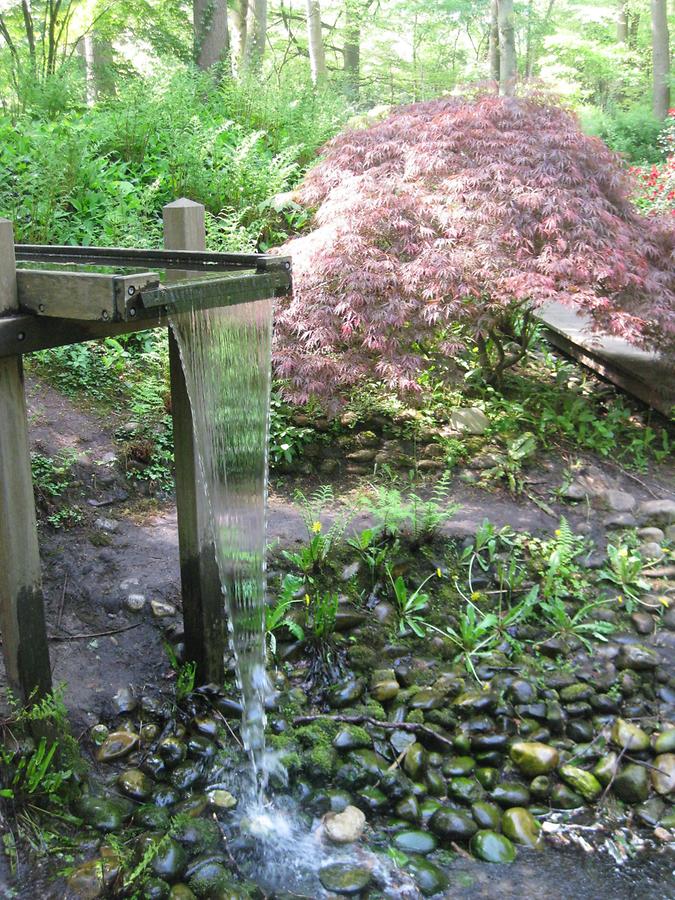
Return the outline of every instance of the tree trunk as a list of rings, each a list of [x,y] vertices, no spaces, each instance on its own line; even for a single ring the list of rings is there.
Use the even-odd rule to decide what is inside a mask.
[[[244,48],[243,67],[247,72],[257,72],[261,69],[265,46],[267,23],[267,0],[249,0],[248,4],[246,26],[246,39]]]
[[[627,44],[628,40],[628,13],[624,0],[619,0],[619,5],[617,13],[616,29],[617,39],[619,43]]]
[[[344,64],[344,69],[347,95],[354,100],[358,100],[360,76],[360,11],[356,5],[356,0],[346,0],[345,11]]]
[[[491,0],[490,30],[489,33],[489,57],[490,77],[497,84],[499,84],[500,76],[499,28],[498,19],[498,11],[499,5],[498,0]]]
[[[666,0],[651,0],[652,24],[653,72],[653,110],[656,117],[663,120],[666,116],[670,105],[670,52]]]
[[[321,19],[321,10],[319,0],[306,0],[307,13],[308,45],[312,83],[318,85],[326,81],[327,74],[325,52],[323,43]]]
[[[233,71],[235,75],[241,70],[245,53],[247,33],[248,0],[235,0],[231,8],[232,33],[231,38],[231,50]]]
[[[227,0],[193,0],[194,30],[194,59],[199,68],[206,70],[225,60],[229,51],[229,39],[227,9]]]
[[[499,51],[500,55],[500,67],[499,90],[501,96],[511,96],[515,95],[516,73],[516,62],[515,35],[513,11],[513,0],[498,0]]]
[[[533,54],[532,41],[532,27],[533,5],[533,0],[529,0],[527,11],[526,38],[525,69],[525,81],[528,82],[530,80],[532,71],[532,58]]]

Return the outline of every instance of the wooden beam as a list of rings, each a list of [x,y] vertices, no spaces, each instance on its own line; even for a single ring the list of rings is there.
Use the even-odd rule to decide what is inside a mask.
[[[169,329],[170,370],[175,459],[176,497],[184,622],[186,659],[196,663],[198,682],[222,684],[224,676],[224,654],[226,638],[225,605],[210,528],[206,497],[198,471],[198,459],[194,442],[194,427],[192,413],[178,346],[173,331]],[[169,250],[203,250],[205,245],[204,207],[189,200],[179,200],[164,207],[164,245]],[[187,273],[177,271],[170,274],[176,279],[186,277]]]
[[[51,690],[51,672],[46,633],[28,431],[21,355],[0,360],[0,623],[6,672],[9,685],[22,702],[41,697]],[[0,218],[0,316],[18,308],[12,222]]]
[[[78,320],[115,321],[127,318],[128,302],[145,289],[156,290],[159,285],[159,275],[154,271],[131,276],[96,273],[25,269],[18,269],[17,274],[18,301],[21,309],[43,316]]]

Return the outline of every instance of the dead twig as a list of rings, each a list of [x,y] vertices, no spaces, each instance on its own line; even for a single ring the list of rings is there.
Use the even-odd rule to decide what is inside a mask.
[[[61,628],[61,623],[64,610],[65,601],[66,593],[68,582],[68,573],[66,573],[60,600],[60,604],[56,624],[56,628],[59,629]]]
[[[91,639],[113,635],[131,630],[141,626],[144,623],[140,622],[119,628],[100,632],[71,635],[49,635],[49,641],[65,642],[86,639]]]
[[[416,734],[422,734],[437,741],[450,749],[455,749],[452,740],[441,735],[432,729],[422,724],[406,722],[396,723],[381,721],[366,715],[349,716],[341,715],[321,714],[317,715],[302,716],[294,718],[293,725],[300,725],[307,724],[322,719],[328,719],[335,722],[349,724],[368,724],[374,727],[390,730],[399,730],[406,731]]]

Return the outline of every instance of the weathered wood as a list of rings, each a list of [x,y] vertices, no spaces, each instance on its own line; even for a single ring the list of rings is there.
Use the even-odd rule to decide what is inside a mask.
[[[178,346],[173,333],[169,328],[169,342],[176,481],[176,493],[186,658],[196,663],[199,683],[222,683],[224,675],[223,661],[226,637],[224,601],[209,524],[206,499],[198,472],[198,461],[194,441],[192,413]],[[164,242],[167,249],[203,250],[205,245],[204,206],[180,199],[164,208]],[[186,273],[171,273],[176,278],[185,277]]]
[[[32,477],[21,356],[0,360],[0,627],[2,631],[4,661],[9,685],[23,702],[51,691],[51,673],[46,634]],[[18,304],[12,224],[7,220],[0,219],[0,316],[16,309]]]
[[[136,300],[127,306],[128,321],[111,322],[40,317],[32,314],[22,314],[0,317],[0,358],[84,341],[97,339],[167,325],[168,321],[164,304],[154,305],[161,297],[151,297],[151,308],[144,308],[143,298],[148,298],[151,292],[137,294]],[[228,305],[253,301],[280,295],[287,292],[289,283],[287,274],[280,272],[259,273],[253,272],[226,273],[205,283],[199,299],[203,307]],[[180,300],[180,286],[172,285],[170,289],[173,311],[187,308],[192,302],[186,295],[194,296],[192,284],[185,283],[186,301]]]
[[[25,269],[18,269],[17,274],[18,300],[20,308],[41,316],[81,320],[117,321],[127,319],[128,302],[145,289],[156,289],[159,285],[158,273],[150,272],[132,276],[124,276],[96,273]]]

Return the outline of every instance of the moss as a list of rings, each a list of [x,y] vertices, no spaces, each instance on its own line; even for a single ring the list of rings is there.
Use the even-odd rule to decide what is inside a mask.
[[[331,745],[339,729],[339,724],[328,718],[322,718],[310,724],[299,727],[295,730],[295,736],[298,742],[304,747],[313,747],[323,745]]]
[[[328,777],[334,774],[338,761],[338,756],[332,746],[318,745],[304,754],[302,768],[308,775],[313,776],[320,775]]]
[[[457,720],[456,716],[452,710],[448,708],[443,708],[426,712],[425,717],[426,721],[443,726],[446,728],[454,728],[457,724]]]
[[[417,709],[409,712],[406,717],[406,722],[418,724],[424,724],[424,714],[421,710]]]
[[[378,655],[376,651],[370,647],[358,644],[349,647],[348,656],[351,667],[356,671],[361,671],[370,670],[376,667],[378,663]]]
[[[355,725],[345,725],[344,730],[349,732],[355,742],[359,742],[367,746],[372,746],[372,740],[367,730],[361,726]]]
[[[372,698],[368,698],[363,704],[343,710],[346,715],[361,716],[366,716],[381,721],[386,721],[387,717],[382,705]]]

